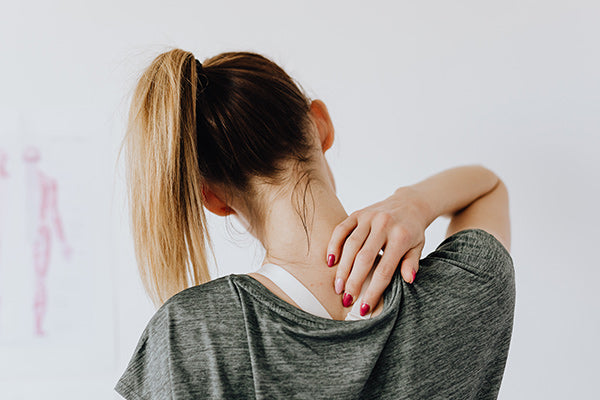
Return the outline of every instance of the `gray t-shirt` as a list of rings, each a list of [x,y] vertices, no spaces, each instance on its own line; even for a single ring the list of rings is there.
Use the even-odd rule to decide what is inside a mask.
[[[512,257],[504,246],[492,235],[480,229],[465,229],[447,238],[436,249],[420,261],[420,268],[414,283],[409,285],[402,279],[399,267],[385,293],[382,313],[368,320],[344,321],[325,319],[296,308],[278,297],[253,278],[244,274],[232,274],[179,292],[162,305],[151,319],[142,334],[125,371],[114,388],[127,399],[242,399],[246,398],[341,399],[496,399],[501,384],[512,333],[516,292]]]

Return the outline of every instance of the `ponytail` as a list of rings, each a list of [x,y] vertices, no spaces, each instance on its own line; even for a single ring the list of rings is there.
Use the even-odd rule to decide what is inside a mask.
[[[135,88],[130,108],[126,135],[128,192],[135,253],[141,279],[147,293],[157,308],[173,295],[188,287],[198,285],[211,279],[208,269],[206,244],[213,250],[203,207],[202,189],[203,179],[198,165],[196,107],[197,79],[197,64],[192,53],[177,49],[159,55],[143,73]]]
[[[307,190],[311,177],[309,165],[320,150],[311,133],[313,122],[309,115],[310,100],[283,69],[263,55],[250,52],[225,52],[212,57],[199,64],[192,53],[179,49],[174,49],[157,56],[143,73],[134,89],[126,135],[129,199],[135,253],[142,282],[148,295],[157,307],[181,290],[207,282],[211,279],[207,262],[207,246],[214,253],[204,213],[202,188],[207,183],[219,185],[227,192],[225,200],[236,198],[240,200],[251,217],[253,231],[260,237],[267,206],[251,183],[251,177],[258,177],[272,185],[290,185],[290,190],[299,191],[299,204],[305,209]],[[286,161],[294,161],[292,171],[301,171],[296,182],[291,179]],[[306,230],[306,210],[298,211]],[[304,188],[298,183],[304,181]]]

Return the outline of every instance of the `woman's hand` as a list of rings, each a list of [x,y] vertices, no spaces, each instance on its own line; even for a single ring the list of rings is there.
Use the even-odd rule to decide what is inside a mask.
[[[419,268],[419,262],[425,242],[425,231],[430,222],[429,218],[431,211],[428,205],[414,188],[407,186],[399,189],[391,196],[384,200],[368,207],[354,212],[334,229],[332,236],[328,245],[328,266],[335,266],[335,260],[339,260],[335,282],[335,291],[339,294],[345,291],[343,302],[345,307],[350,306],[359,295],[364,281],[373,267],[380,250],[385,250],[373,273],[371,281],[362,301],[365,305],[361,305],[361,315],[365,315],[378,304],[385,289],[389,284],[402,258],[401,273],[406,282],[412,283]]]

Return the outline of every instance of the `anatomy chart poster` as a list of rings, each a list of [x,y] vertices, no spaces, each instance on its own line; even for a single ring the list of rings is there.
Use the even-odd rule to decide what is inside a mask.
[[[0,114],[0,244],[0,360],[0,372],[3,376],[28,377],[69,373],[84,374],[110,368],[113,357],[113,334],[112,293],[108,236],[107,193],[98,193],[103,174],[98,163],[98,140],[74,127],[73,119],[82,118],[50,110],[30,119],[18,113],[4,110]]]

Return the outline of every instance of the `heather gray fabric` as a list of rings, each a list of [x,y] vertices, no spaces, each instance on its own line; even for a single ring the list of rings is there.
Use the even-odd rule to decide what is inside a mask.
[[[499,391],[511,338],[516,295],[513,262],[509,253],[495,237],[480,229],[467,229],[452,235],[421,261],[415,284],[408,284],[401,278],[399,267],[384,295],[384,308],[381,314],[367,320],[343,321],[325,319],[305,312],[285,302],[248,275],[232,274],[182,291],[171,298],[155,313],[144,330],[127,367],[114,389],[127,399],[242,399],[247,398],[274,399],[496,399]]]

